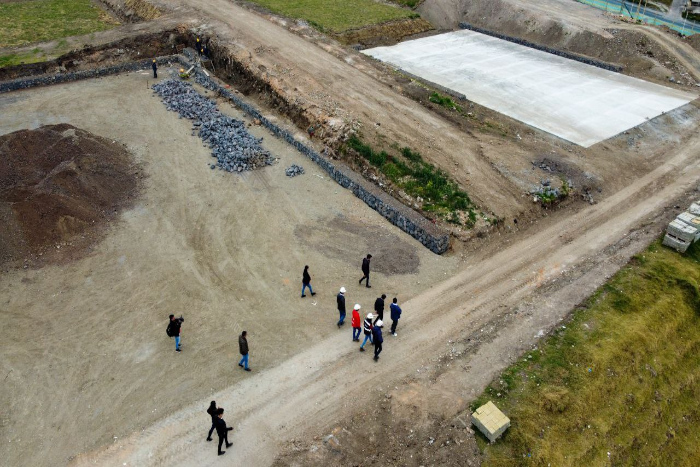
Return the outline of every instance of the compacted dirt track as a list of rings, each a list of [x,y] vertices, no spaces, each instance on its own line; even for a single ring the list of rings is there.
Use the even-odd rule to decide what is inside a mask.
[[[360,120],[360,131],[369,136],[375,129],[385,137],[388,145],[394,142],[416,149],[437,165],[448,171],[458,180],[473,199],[486,211],[495,212],[498,216],[509,217],[520,213],[529,207],[521,197],[521,192],[478,154],[478,143],[451,123],[446,121],[416,102],[399,94],[388,86],[380,83],[354,66],[334,57],[322,48],[250,11],[226,0],[185,0],[170,3],[192,10],[207,19],[207,30],[235,50],[243,51],[242,56],[250,57],[250,62],[274,79],[278,88],[288,91],[298,99],[306,102],[305,107],[332,107],[333,116]]]
[[[550,278],[591,258],[624,236],[638,224],[659,213],[667,203],[695,184],[700,176],[700,137],[695,137],[687,146],[670,157],[666,164],[605,200],[523,239],[492,256],[480,258],[471,267],[404,304],[403,309],[411,311],[401,323],[401,337],[386,343],[382,358],[375,365],[368,354],[359,354],[346,335],[339,335],[322,341],[277,366],[211,397],[229,409],[227,417],[236,428],[230,439],[234,444],[225,457],[226,465],[267,465],[273,461],[284,441],[361,408],[366,402],[372,389],[388,386],[413,372],[441,349],[443,342],[458,329],[467,333],[492,320],[502,307],[522,299]],[[219,463],[214,446],[204,441],[208,421],[205,412],[208,400],[202,400],[104,450],[83,455],[76,460],[75,465],[211,465]],[[501,347],[473,358],[462,381],[472,381],[462,389],[467,397],[484,384],[509,360],[504,355],[524,337],[511,329],[495,338]],[[547,321],[546,317],[538,316],[539,321]]]

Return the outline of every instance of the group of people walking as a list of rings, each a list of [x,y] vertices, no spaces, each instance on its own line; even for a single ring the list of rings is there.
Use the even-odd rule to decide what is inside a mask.
[[[352,311],[351,325],[353,342],[360,342],[360,336],[364,333],[364,339],[358,349],[363,353],[368,340],[374,347],[374,360],[377,361],[382,350],[383,338],[384,314],[386,294],[382,294],[374,302],[374,313],[370,312],[362,321],[360,313],[361,305],[355,304]],[[218,454],[223,456],[222,446],[225,442],[226,448],[232,446],[227,437],[232,428],[227,426],[223,419],[224,409],[216,406],[216,402],[212,400],[207,412],[211,417],[212,424],[207,437],[207,441],[212,441],[212,434],[215,429],[219,438],[218,447]],[[166,332],[168,336],[175,338],[175,352],[181,352],[181,341],[180,337],[181,329],[184,320],[182,316],[178,318],[171,314]],[[246,330],[239,337],[239,350],[241,358],[237,365],[247,371],[252,371],[249,367],[249,350]],[[346,313],[346,287],[341,287],[336,298],[339,313],[338,328],[342,327],[345,323]],[[390,330],[391,335],[397,337],[396,330],[402,311],[398,304],[398,299],[394,297],[390,306],[390,316],[392,323]],[[311,278],[308,265],[305,265],[302,275],[302,288],[301,297],[305,298],[307,288],[312,296],[316,295],[311,286]],[[363,260],[361,268],[363,275],[359,282],[361,285],[364,280],[367,288],[371,287],[369,280],[372,255],[368,254]]]
[[[374,360],[377,361],[382,350],[383,339],[382,330],[384,323],[384,312],[386,295],[382,294],[374,303],[374,310],[376,314],[369,312],[362,323],[360,315],[361,305],[356,303],[353,308],[351,321],[353,342],[359,342],[361,333],[364,332],[364,340],[360,346],[360,351],[365,351],[364,347],[368,340],[374,347]],[[346,287],[341,287],[336,298],[339,317],[337,324],[338,328],[344,326],[346,315]],[[397,336],[396,330],[402,311],[398,304],[398,299],[394,297],[390,306],[390,315],[392,322],[390,333],[395,337]],[[361,268],[363,275],[359,282],[361,285],[363,280],[367,288],[372,287],[369,283],[371,254],[369,254],[363,259]],[[312,295],[316,295],[310,285],[311,280],[308,264],[304,269],[302,276],[302,298],[305,297],[305,289],[308,287]]]

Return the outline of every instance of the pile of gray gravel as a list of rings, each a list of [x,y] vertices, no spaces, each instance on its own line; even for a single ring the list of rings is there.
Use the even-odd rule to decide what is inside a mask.
[[[305,173],[303,167],[293,164],[293,165],[288,168],[287,168],[285,172],[287,176],[291,177],[295,177],[295,176],[304,174]]]
[[[193,132],[197,130],[201,139],[212,149],[212,156],[217,159],[216,164],[211,164],[212,169],[216,167],[231,172],[242,172],[273,164],[275,160],[270,153],[261,147],[262,138],[255,138],[246,130],[244,122],[221,114],[214,102],[198,93],[189,83],[174,79],[163,81],[154,85],[153,89],[162,99],[167,109],[178,112],[180,116],[194,121]]]

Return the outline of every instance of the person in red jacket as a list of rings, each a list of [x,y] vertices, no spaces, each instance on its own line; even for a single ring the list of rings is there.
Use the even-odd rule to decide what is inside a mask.
[[[360,304],[356,304],[353,309],[351,323],[353,331],[353,342],[359,342],[359,338],[361,331],[361,322],[359,312],[361,308]]]

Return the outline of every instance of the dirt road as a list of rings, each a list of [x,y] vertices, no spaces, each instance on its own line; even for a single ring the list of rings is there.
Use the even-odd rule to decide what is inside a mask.
[[[668,158],[667,163],[607,199],[522,240],[489,257],[475,258],[473,266],[404,304],[406,314],[400,338],[390,339],[380,361],[375,364],[367,354],[359,354],[346,336],[334,336],[319,343],[275,367],[211,397],[229,409],[228,418],[236,428],[231,439],[235,446],[226,454],[225,463],[232,465],[266,465],[273,461],[282,442],[360,408],[376,393],[372,389],[393,387],[393,383],[427,364],[456,330],[467,334],[492,319],[504,305],[517,303],[549,280],[595,256],[603,249],[624,236],[639,223],[658,213],[666,203],[697,183],[700,173],[700,136]],[[214,465],[222,462],[215,455],[215,447],[204,441],[208,420],[205,412],[209,400],[202,400],[103,450],[81,456],[74,465]],[[507,362],[509,349],[520,346],[524,334],[506,331],[497,335],[499,347],[472,359],[462,381],[472,381],[463,389],[466,397],[485,384]],[[537,316],[540,322],[547,322],[547,316]]]
[[[374,132],[381,133],[388,145],[395,142],[416,149],[437,165],[451,173],[480,206],[501,216],[510,217],[530,207],[521,197],[521,192],[479,155],[478,142],[429,110],[369,76],[350,64],[336,59],[322,48],[250,11],[226,0],[171,0],[170,4],[192,9],[206,19],[206,29],[239,54],[244,61],[264,71],[276,84],[276,88],[288,91],[289,102],[303,101],[305,108],[326,109],[332,113],[326,117],[361,121],[360,131],[369,139]]]

